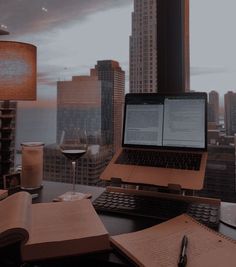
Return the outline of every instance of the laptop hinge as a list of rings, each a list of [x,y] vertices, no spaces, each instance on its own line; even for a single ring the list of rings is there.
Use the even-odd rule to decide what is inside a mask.
[[[168,189],[171,193],[180,194],[181,194],[181,188],[182,190],[181,185],[177,184],[168,184]]]
[[[120,178],[113,177],[110,179],[111,185],[112,186],[117,187],[121,187],[122,183],[122,179]]]

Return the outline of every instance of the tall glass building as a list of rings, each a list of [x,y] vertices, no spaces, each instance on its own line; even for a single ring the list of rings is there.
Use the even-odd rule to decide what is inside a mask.
[[[109,103],[110,95],[112,91],[112,84],[108,82],[99,81],[97,76],[74,76],[71,81],[59,81],[57,85],[57,94],[57,140],[60,140],[61,133],[63,129],[75,127],[81,128],[86,130],[91,144],[93,138],[101,138],[103,125],[111,121],[110,116],[112,108],[112,103]],[[107,108],[105,113],[103,107]],[[112,130],[111,128],[107,127],[107,130]],[[102,97],[105,91],[105,97]],[[100,140],[101,142],[105,142],[105,140]]]
[[[181,92],[189,90],[189,60],[189,0],[138,0],[134,0],[134,11],[132,14],[132,33],[130,37],[130,93],[161,92]]]
[[[91,76],[74,76],[71,81],[59,81],[57,84],[57,140],[59,140],[61,133],[64,128],[77,127],[85,129],[92,143],[94,143],[94,139],[98,140],[95,143],[105,144],[112,145],[114,151],[121,146],[122,116],[124,96],[124,90],[125,74],[118,62],[110,60],[106,60],[102,61],[98,61],[94,69],[91,69]]]
[[[209,100],[210,112],[209,117],[208,117],[210,122],[216,122],[214,123],[219,124],[219,93],[216,91],[212,90],[209,94]]]
[[[225,116],[224,120],[225,124],[226,135],[234,135],[236,132],[236,93],[231,91],[228,91],[224,96],[224,100]]]
[[[103,133],[109,132],[109,144],[113,144],[115,152],[121,145],[122,124],[123,118],[123,111],[125,88],[125,72],[121,68],[118,62],[111,60],[101,60],[96,62],[97,63],[94,69],[91,69],[91,75],[98,76],[98,79],[103,82],[108,82],[112,84],[112,89],[104,89],[102,92],[102,117],[107,118],[108,114],[110,114],[109,121],[103,121],[102,128]]]

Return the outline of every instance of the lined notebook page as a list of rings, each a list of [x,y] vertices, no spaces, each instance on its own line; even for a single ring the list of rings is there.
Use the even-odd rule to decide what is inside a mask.
[[[214,231],[199,223],[189,216],[184,214],[168,221],[146,229],[141,231],[111,237],[111,242],[131,259],[140,266],[154,267],[174,267],[178,266],[178,262],[182,239],[185,234],[188,238],[187,255],[187,267],[220,267],[224,266],[231,267],[236,267],[236,242]]]

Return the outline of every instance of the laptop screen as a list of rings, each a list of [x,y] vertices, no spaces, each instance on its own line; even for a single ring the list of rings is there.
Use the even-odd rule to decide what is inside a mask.
[[[125,112],[123,132],[123,146],[161,147],[170,148],[185,148],[206,149],[206,107],[207,97],[206,93],[184,93],[176,95],[148,94],[127,94],[125,102]]]

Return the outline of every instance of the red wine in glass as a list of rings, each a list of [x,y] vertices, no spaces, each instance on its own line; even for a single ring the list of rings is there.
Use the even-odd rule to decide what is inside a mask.
[[[61,149],[61,153],[67,158],[70,160],[75,161],[79,159],[81,157],[86,153],[86,150],[84,149],[69,149],[63,148],[65,149]]]
[[[75,185],[76,165],[76,161],[86,153],[87,149],[87,140],[86,131],[76,128],[72,128],[74,129],[67,129],[63,131],[62,132],[61,138],[59,146],[62,154],[69,160],[71,161],[72,169],[72,178],[73,190],[72,192],[68,192],[65,194],[67,199],[65,200],[74,200],[81,197],[82,193],[76,192],[75,191]]]

